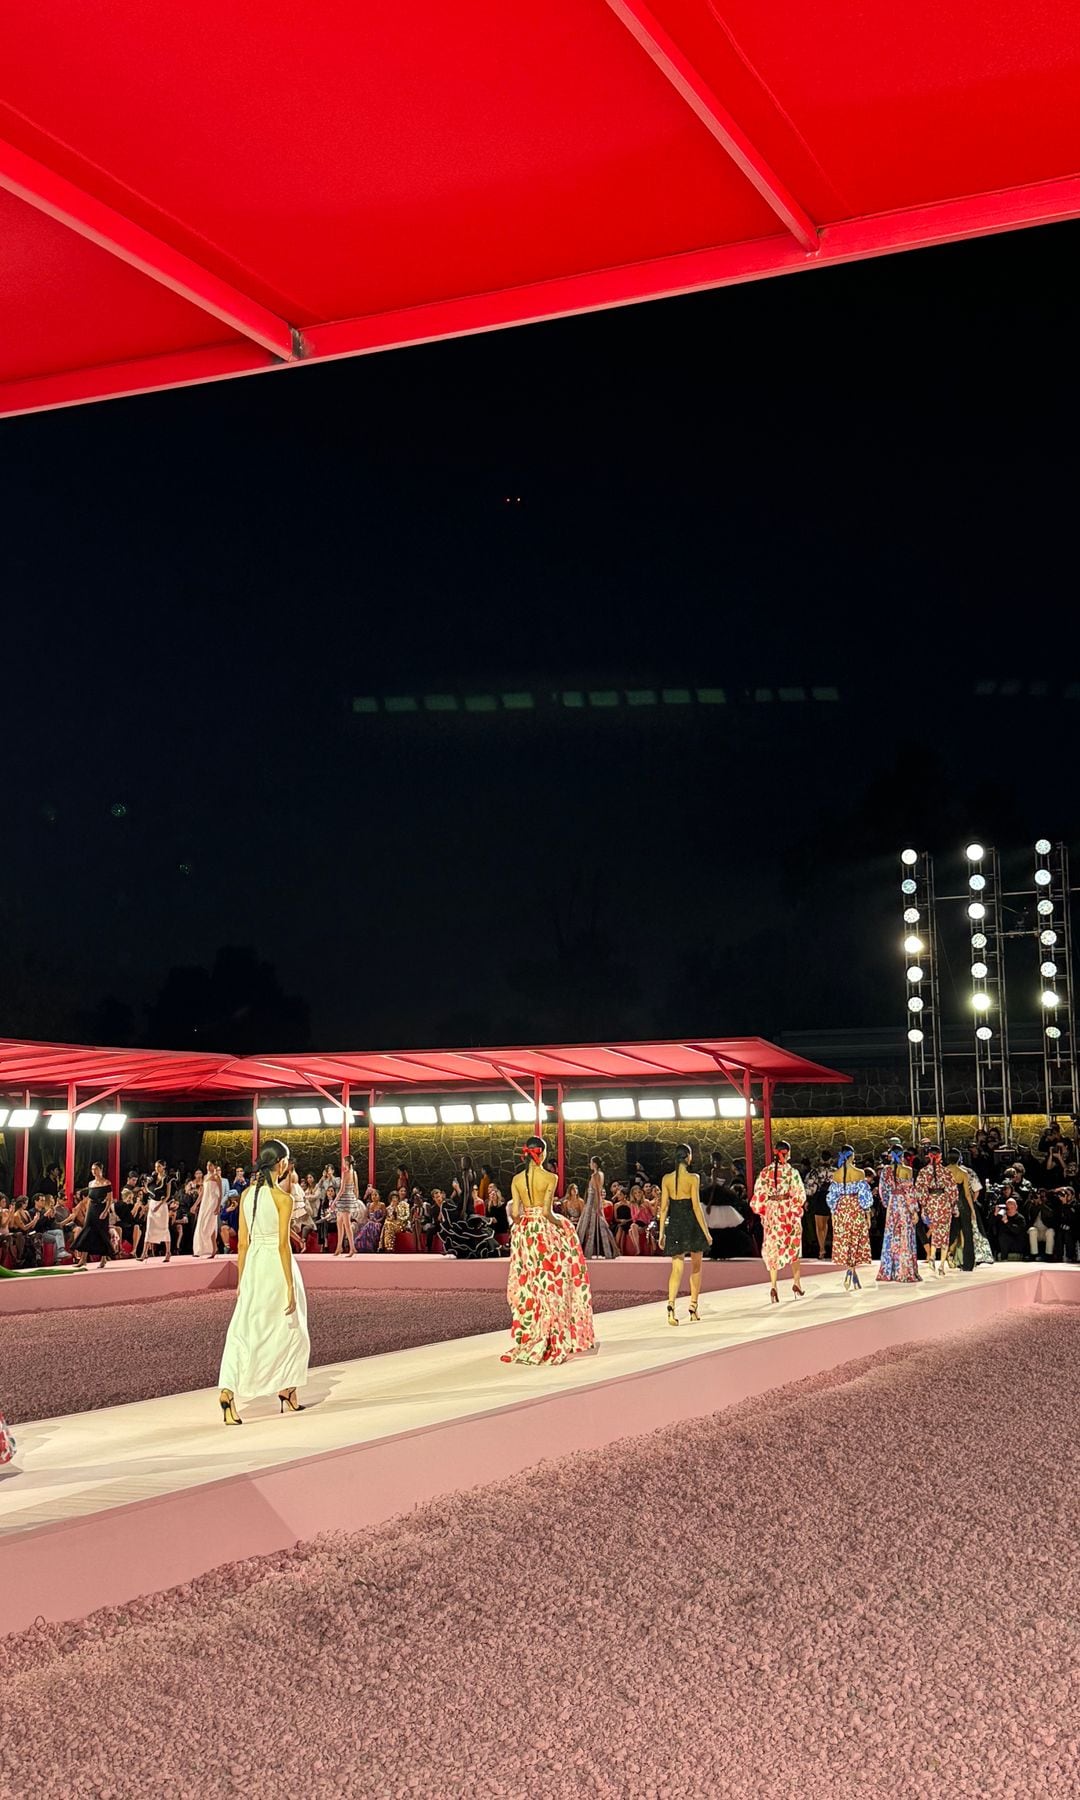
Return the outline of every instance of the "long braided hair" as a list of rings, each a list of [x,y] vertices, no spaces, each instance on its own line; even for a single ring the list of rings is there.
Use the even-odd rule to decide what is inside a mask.
[[[772,1161],[772,1184],[775,1192],[778,1187],[778,1173],[780,1165],[780,1151],[787,1151],[790,1157],[791,1147],[787,1141],[782,1140],[774,1144],[774,1153]]]
[[[524,1171],[528,1203],[531,1205],[531,1169],[544,1161],[547,1151],[546,1141],[536,1134],[528,1138],[522,1147],[522,1153],[524,1160]]]
[[[280,1140],[270,1139],[260,1149],[257,1165],[257,1176],[252,1199],[252,1227],[255,1221],[260,1190],[265,1185],[274,1186],[274,1171],[278,1163],[289,1158],[290,1154],[289,1147]]]
[[[854,1147],[849,1144],[841,1145],[838,1155],[838,1161],[843,1177],[843,1186],[845,1190],[848,1185],[848,1162],[855,1156]]]

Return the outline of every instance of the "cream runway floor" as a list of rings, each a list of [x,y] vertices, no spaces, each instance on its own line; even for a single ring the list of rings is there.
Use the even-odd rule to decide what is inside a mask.
[[[280,1418],[275,1401],[246,1406],[241,1429],[224,1429],[213,1389],[38,1422],[12,1421],[19,1443],[18,1467],[0,1482],[0,1538],[11,1536],[355,1446],[389,1439],[549,1397],[566,1395],[770,1340],[787,1340],[780,1380],[796,1379],[806,1371],[798,1340],[808,1329],[849,1321],[852,1326],[850,1357],[864,1355],[875,1347],[864,1327],[894,1309],[941,1309],[940,1324],[920,1321],[920,1330],[951,1329],[949,1298],[968,1288],[982,1290],[1033,1281],[1033,1265],[1008,1264],[909,1286],[877,1285],[869,1276],[861,1294],[845,1295],[837,1272],[805,1278],[806,1298],[796,1302],[783,1282],[781,1306],[770,1306],[760,1285],[706,1296],[700,1325],[683,1322],[677,1331],[668,1327],[662,1302],[597,1316],[598,1351],[567,1366],[536,1369],[505,1365],[498,1359],[508,1340],[503,1331],[315,1369],[304,1395],[309,1410]]]

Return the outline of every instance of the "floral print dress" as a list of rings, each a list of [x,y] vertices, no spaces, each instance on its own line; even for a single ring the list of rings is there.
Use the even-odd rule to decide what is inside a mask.
[[[952,1230],[952,1222],[958,1211],[958,1184],[947,1168],[927,1163],[915,1179],[915,1192],[920,1209],[929,1229],[931,1248],[936,1251],[947,1252]]]
[[[874,1199],[870,1185],[865,1179],[847,1182],[833,1178],[830,1182],[827,1195],[828,1203],[833,1215],[833,1238],[832,1261],[847,1270],[854,1270],[871,1262],[869,1215]]]
[[[806,1200],[805,1188],[800,1173],[789,1163],[774,1162],[767,1166],[758,1176],[751,1202],[752,1210],[762,1218],[764,1231],[762,1255],[766,1265],[771,1271],[801,1258],[802,1221]]]
[[[16,1452],[16,1445],[15,1440],[2,1415],[0,1415],[0,1467],[12,1460]]]
[[[900,1179],[893,1164],[886,1164],[880,1174],[879,1191],[886,1212],[885,1227],[877,1281],[914,1282],[921,1279],[918,1267],[916,1229],[918,1206],[912,1179]]]
[[[591,1349],[595,1342],[589,1277],[585,1257],[573,1226],[564,1216],[548,1213],[544,1208],[526,1206],[512,1229],[507,1294],[511,1314],[512,1349],[503,1355],[502,1361],[535,1365],[562,1363],[574,1355]]]

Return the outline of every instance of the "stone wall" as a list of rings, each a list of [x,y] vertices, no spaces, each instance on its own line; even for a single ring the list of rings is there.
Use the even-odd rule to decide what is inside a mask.
[[[469,1153],[477,1170],[486,1162],[504,1187],[520,1164],[519,1147],[528,1128],[521,1126],[441,1126],[379,1129],[377,1185],[386,1188],[400,1162],[422,1188],[447,1185],[463,1154]],[[600,1155],[610,1176],[620,1177],[626,1170],[629,1149],[647,1167],[670,1167],[673,1148],[679,1141],[690,1141],[700,1162],[716,1151],[729,1159],[742,1158],[744,1129],[741,1121],[687,1122],[682,1130],[676,1121],[566,1124],[568,1178],[584,1183],[591,1154]],[[850,1141],[860,1159],[877,1154],[890,1134],[909,1141],[910,1119],[895,1112],[871,1116],[817,1115],[777,1119],[775,1134],[791,1141],[796,1158],[810,1158]],[[302,1174],[310,1168],[319,1173],[326,1162],[339,1163],[340,1135],[337,1131],[294,1129],[285,1134]],[[213,1155],[229,1167],[251,1163],[251,1134],[216,1130],[203,1133],[201,1158]],[[949,1142],[959,1147],[967,1144],[977,1127],[974,1114],[952,1114],[947,1121]],[[1045,1123],[1045,1116],[1032,1114],[1014,1119],[1015,1138],[1022,1143],[1036,1140]],[[367,1131],[354,1127],[350,1143],[363,1184],[367,1166]],[[754,1121],[755,1164],[759,1167],[765,1155],[761,1120]],[[555,1133],[552,1125],[547,1134],[554,1151]]]

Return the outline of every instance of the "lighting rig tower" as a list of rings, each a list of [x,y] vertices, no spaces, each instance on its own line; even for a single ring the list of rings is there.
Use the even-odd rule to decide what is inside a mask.
[[[1012,1118],[1000,872],[997,852],[973,840],[964,851],[969,865],[967,917],[970,936],[972,993],[971,1002],[975,1017],[975,1047],[977,1114],[980,1128],[999,1123],[1006,1144],[1010,1141]]]
[[[903,914],[910,1100],[912,1141],[917,1144],[927,1122],[932,1120],[936,1141],[941,1142],[944,1132],[944,1112],[936,924],[932,860],[927,853],[908,848],[901,853],[902,874],[901,889]]]
[[[1036,867],[1034,873],[1043,1035],[1044,1090],[1047,1119],[1061,1111],[1076,1114],[1080,1109],[1080,1090],[1076,1057],[1072,967],[1071,904],[1068,849],[1064,844],[1052,845],[1049,839],[1041,838],[1035,844]]]

